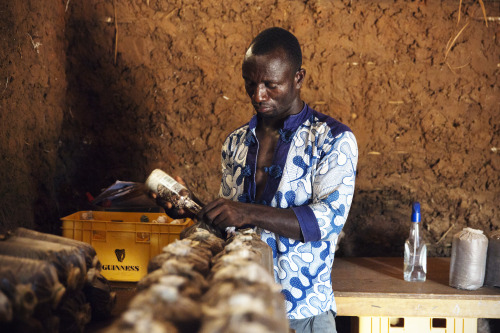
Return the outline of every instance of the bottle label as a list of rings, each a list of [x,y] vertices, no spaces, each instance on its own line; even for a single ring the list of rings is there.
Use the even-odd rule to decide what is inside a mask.
[[[172,203],[173,206],[177,208],[186,208],[196,214],[202,209],[197,203],[190,198],[190,194],[186,187],[161,170],[155,169],[150,175],[146,181],[146,186],[151,190],[158,195],[158,197],[168,202]]]
[[[161,170],[155,169],[151,174],[146,181],[146,186],[154,192],[158,194],[160,189],[160,185],[166,188],[175,194],[179,194],[181,190],[187,189],[170,176]]]

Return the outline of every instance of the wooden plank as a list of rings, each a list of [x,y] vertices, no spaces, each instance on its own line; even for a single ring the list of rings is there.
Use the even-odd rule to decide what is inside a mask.
[[[336,258],[334,264],[332,274],[332,282],[339,316],[380,316],[419,317],[451,317],[474,318],[500,318],[500,288],[484,287],[472,291],[453,288],[448,285],[449,275],[449,258],[428,258],[428,273],[426,282],[415,283],[403,281],[403,263],[402,258]]]
[[[336,296],[388,297],[403,298],[424,298],[447,299],[498,300],[500,296],[500,288],[488,287],[483,287],[473,291],[456,289],[449,286],[449,268],[450,258],[428,258],[428,273],[426,282],[408,282],[403,280],[403,258],[394,258],[336,258],[333,265],[332,276],[332,284]]]
[[[436,318],[445,317],[478,318],[500,318],[500,300],[496,301],[492,300],[465,300],[463,299],[455,300],[417,299],[379,298],[370,297],[368,298],[360,297],[339,297],[335,296],[338,316],[370,316],[413,317],[432,317]]]

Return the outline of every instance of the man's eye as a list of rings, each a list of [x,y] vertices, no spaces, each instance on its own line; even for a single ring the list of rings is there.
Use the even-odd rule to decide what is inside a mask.
[[[277,84],[272,83],[268,83],[266,86],[271,89],[275,89],[277,88]]]

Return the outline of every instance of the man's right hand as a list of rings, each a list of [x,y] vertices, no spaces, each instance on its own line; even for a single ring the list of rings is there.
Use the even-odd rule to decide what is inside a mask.
[[[175,207],[174,202],[177,201],[178,197],[172,197],[169,201],[168,199],[159,197],[156,193],[150,191],[150,195],[156,202],[156,204],[164,209],[166,214],[171,217],[175,219],[180,218],[184,218],[188,217],[193,219],[197,216],[186,209]],[[182,178],[176,175],[175,180],[187,188],[186,184]]]
[[[166,214],[170,217],[176,219],[180,218],[193,217],[193,213],[192,215],[189,211],[182,209],[184,208],[175,208],[172,203],[173,202],[167,201],[157,196],[157,194],[153,192],[150,192],[150,196],[154,199],[155,199],[157,205],[163,208]]]

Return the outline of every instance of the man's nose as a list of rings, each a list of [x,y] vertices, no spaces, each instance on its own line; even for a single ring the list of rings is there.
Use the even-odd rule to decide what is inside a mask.
[[[252,98],[256,103],[260,103],[267,100],[268,96],[267,97],[267,92],[266,88],[264,84],[257,84],[255,88],[253,93]]]

